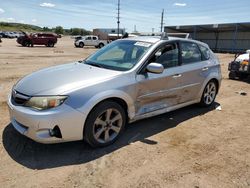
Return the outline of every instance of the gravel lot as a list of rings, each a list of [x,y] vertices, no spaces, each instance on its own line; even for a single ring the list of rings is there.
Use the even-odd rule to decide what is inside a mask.
[[[250,187],[250,85],[243,81],[236,81],[228,80],[227,63],[233,59],[233,55],[227,54],[217,54],[221,62],[223,77],[223,83],[215,105],[209,109],[200,108],[195,105],[169,113],[128,125],[126,131],[118,142],[106,148],[98,149],[92,149],[82,141],[69,143],[50,145],[44,145],[36,143],[16,132],[10,124],[8,110],[6,104],[6,99],[14,83],[22,77],[41,68],[83,59],[96,50],[95,48],[74,49],[72,38],[61,38],[55,48],[38,47],[28,48],[19,46],[14,39],[4,39],[0,46],[0,135],[1,139],[0,146],[0,187],[105,187],[109,188],[118,187],[192,187],[196,188],[211,187]],[[248,96],[242,96],[235,92],[243,90],[247,92]],[[222,106],[222,111],[214,110],[218,105]]]

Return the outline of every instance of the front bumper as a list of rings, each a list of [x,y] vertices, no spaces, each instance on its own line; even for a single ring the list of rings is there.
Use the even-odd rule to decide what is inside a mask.
[[[243,73],[247,73],[250,74],[250,64],[246,65],[239,63],[241,62],[234,61],[232,63],[231,61],[228,65],[228,70],[231,71]]]
[[[86,115],[76,110],[65,104],[63,104],[60,106],[49,110],[41,111],[35,110],[27,107],[14,105],[11,100],[11,96],[8,99],[8,104],[11,122],[15,129],[20,133],[30,138],[35,141],[46,144],[51,143],[55,143],[66,142],[71,141],[82,140],[83,136],[83,130],[84,124],[86,117]],[[50,131],[56,126],[58,126],[62,134],[62,138],[58,138],[50,135]]]

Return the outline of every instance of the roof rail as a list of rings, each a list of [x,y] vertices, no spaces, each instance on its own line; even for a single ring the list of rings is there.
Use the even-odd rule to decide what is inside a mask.
[[[190,33],[168,33],[168,36],[173,37],[182,38],[187,39],[191,39],[191,37]]]

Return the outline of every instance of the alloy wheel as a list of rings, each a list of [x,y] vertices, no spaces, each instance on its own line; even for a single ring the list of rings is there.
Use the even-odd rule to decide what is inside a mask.
[[[216,96],[216,91],[217,93],[216,88],[216,86],[214,82],[210,82],[206,87],[204,94],[204,101],[206,105],[211,105],[209,104],[213,103],[214,100]]]
[[[118,136],[122,128],[123,123],[123,119],[121,114],[118,110],[113,108],[108,108],[110,109],[107,109],[99,115],[96,119],[94,123],[93,129],[94,137],[99,143],[104,143],[104,144],[113,140]]]

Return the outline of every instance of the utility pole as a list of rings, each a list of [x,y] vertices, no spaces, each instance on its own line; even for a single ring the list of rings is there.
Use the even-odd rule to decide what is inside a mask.
[[[160,29],[161,27],[161,32],[163,32],[163,28],[164,20],[164,9],[163,9],[161,17],[161,25]]]
[[[136,25],[134,25],[134,33],[137,33]]]
[[[120,0],[118,0],[118,14],[117,21],[118,35],[118,40],[120,37],[119,38],[120,30]]]

